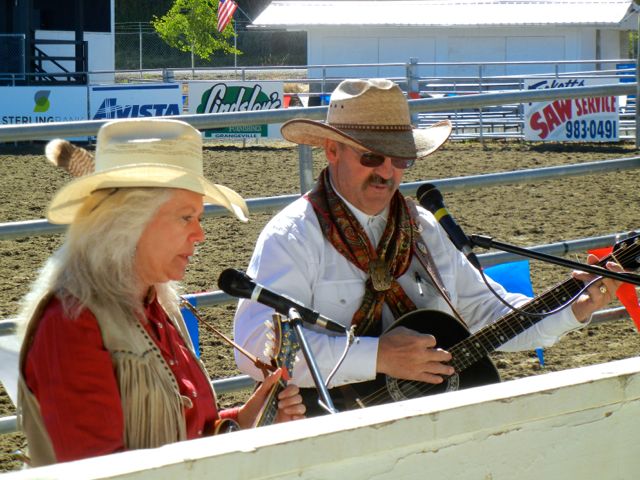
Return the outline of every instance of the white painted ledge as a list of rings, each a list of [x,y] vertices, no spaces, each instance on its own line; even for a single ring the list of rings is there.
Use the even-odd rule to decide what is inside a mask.
[[[522,379],[504,383],[355,411],[165,446],[159,449],[130,452],[87,460],[5,474],[2,479],[105,479],[158,480],[219,478],[224,479],[399,479],[419,478],[464,480],[469,479],[631,479],[640,478],[640,357]]]

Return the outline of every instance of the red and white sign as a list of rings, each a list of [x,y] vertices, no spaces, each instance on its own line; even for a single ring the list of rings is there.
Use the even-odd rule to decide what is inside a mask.
[[[524,132],[525,140],[536,141],[568,141],[591,142],[615,142],[619,140],[619,123],[618,100],[617,96],[607,96],[570,99],[564,99],[526,104],[524,106]],[[614,80],[591,78],[563,78],[561,79],[531,79],[525,82],[525,88],[530,89],[542,89],[575,87],[599,85],[616,82]]]

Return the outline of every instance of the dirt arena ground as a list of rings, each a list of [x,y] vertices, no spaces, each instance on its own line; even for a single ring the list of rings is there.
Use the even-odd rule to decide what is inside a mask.
[[[522,184],[444,194],[448,208],[467,233],[487,234],[499,240],[525,246],[634,230],[640,227],[639,201],[640,169]],[[420,162],[405,175],[407,182],[586,162],[634,156],[636,152],[633,144],[541,145],[496,140],[483,146],[476,142],[449,142],[442,150]],[[206,148],[205,175],[236,190],[246,198],[299,193],[297,149],[286,143],[273,146],[211,146]],[[568,335],[555,346],[545,351],[546,367],[541,367],[534,352],[496,354],[494,358],[504,380],[636,356],[640,350],[640,338],[632,322],[625,320],[590,327]],[[69,177],[48,164],[43,157],[44,144],[35,143],[27,146],[0,145],[0,223],[43,218],[47,201]],[[254,214],[248,224],[241,224],[228,218],[204,219],[207,239],[190,266],[184,282],[185,292],[217,290],[216,281],[220,272],[227,267],[245,269],[258,233],[272,214]],[[16,314],[19,302],[44,261],[61,243],[61,234],[13,240],[0,240],[0,320]],[[202,356],[213,378],[238,375],[230,348],[201,328]],[[537,293],[567,277],[567,270],[532,262],[532,282]],[[24,446],[24,438],[18,433],[3,435],[0,450],[0,470],[19,469],[19,463],[11,458],[11,452]],[[202,309],[202,314],[225,332],[231,333],[234,304]],[[7,396],[0,392],[0,415],[14,415],[14,408]],[[222,397],[221,402],[226,406],[241,402],[246,392]],[[325,164],[322,152],[314,151],[315,176]]]

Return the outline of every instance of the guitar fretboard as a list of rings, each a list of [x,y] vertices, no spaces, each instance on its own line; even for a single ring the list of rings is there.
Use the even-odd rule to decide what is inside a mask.
[[[571,277],[520,307],[520,312],[513,311],[491,324],[486,326],[449,349],[452,355],[452,359],[450,363],[457,371],[461,371],[483,358],[511,339],[542,320],[546,314],[569,302],[583,287],[583,283]],[[614,249],[614,253],[600,260],[597,265],[603,268],[609,260],[613,259],[625,268],[632,269],[637,269],[639,265],[640,235],[636,236],[618,243]]]
[[[451,364],[457,371],[461,371],[484,357],[508,341],[540,321],[544,318],[544,314],[553,310],[568,302],[574,296],[578,293],[583,286],[582,282],[571,278],[530,301],[519,308],[523,313],[512,311],[494,323],[484,327],[473,335],[460,342],[450,349],[452,356]],[[531,313],[543,315],[526,315]]]

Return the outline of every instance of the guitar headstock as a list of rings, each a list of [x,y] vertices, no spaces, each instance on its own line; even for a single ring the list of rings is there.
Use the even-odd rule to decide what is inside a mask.
[[[611,254],[605,258],[601,260],[602,266],[609,260],[615,261],[627,270],[637,270],[640,266],[640,234],[636,234],[626,239],[618,241],[614,246]]]
[[[300,348],[294,331],[287,318],[277,313],[272,316],[272,320],[267,322],[267,326],[272,330],[267,335],[268,340],[266,344],[264,352],[267,357],[272,359],[276,366],[283,369],[282,379],[288,381],[292,373],[294,365],[297,359],[297,354]]]

